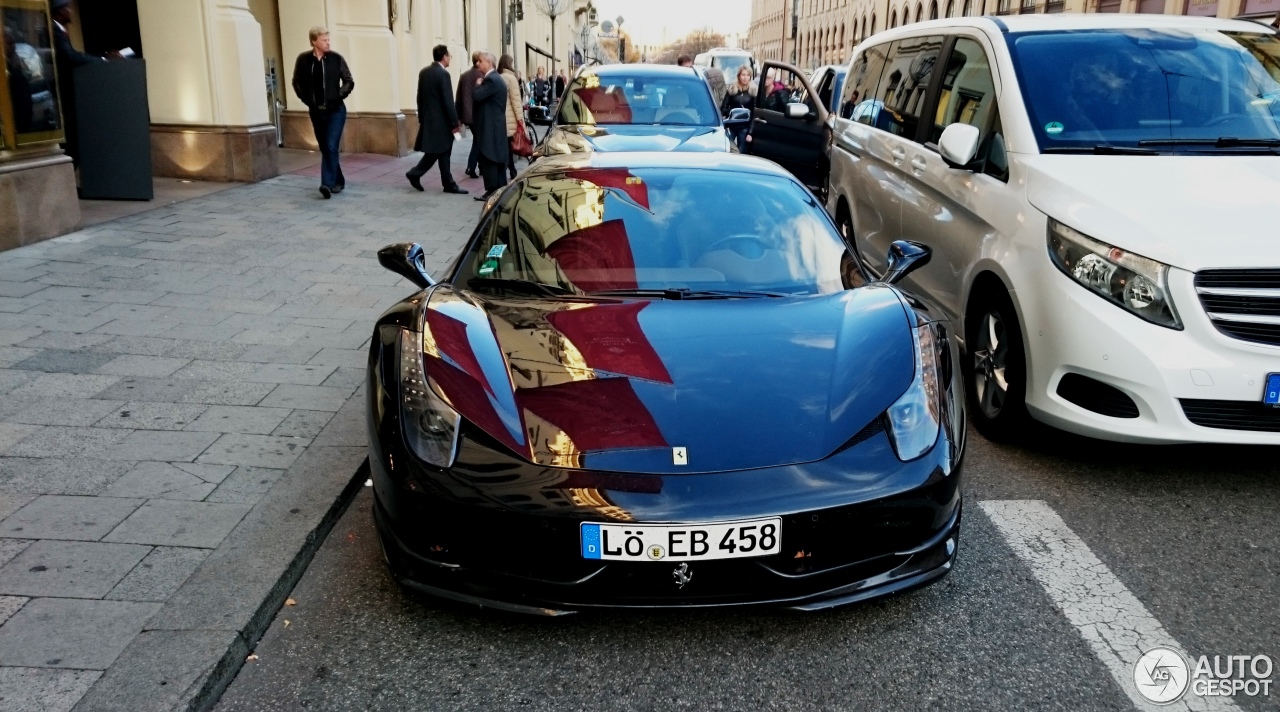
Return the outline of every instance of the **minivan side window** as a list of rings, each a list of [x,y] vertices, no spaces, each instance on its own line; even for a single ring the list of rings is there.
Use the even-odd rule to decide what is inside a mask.
[[[916,139],[922,113],[928,98],[927,94],[944,41],[943,36],[928,36],[893,41],[877,90],[877,99],[883,103],[875,126],[912,140]]]
[[[852,65],[843,87],[840,101],[839,114],[842,118],[874,126],[876,112],[875,94],[885,62],[889,45],[883,44],[868,48],[862,52]]]
[[[1007,171],[1007,163],[1004,153],[994,84],[988,58],[979,43],[971,39],[961,37],[955,42],[943,76],[929,141],[936,144],[945,128],[953,123],[965,123],[976,127],[980,130],[979,151],[974,160],[984,162],[984,171],[1002,180]]]

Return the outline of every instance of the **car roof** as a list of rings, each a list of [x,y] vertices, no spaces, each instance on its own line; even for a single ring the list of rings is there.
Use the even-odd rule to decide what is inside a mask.
[[[905,36],[916,36],[930,32],[942,32],[959,27],[969,27],[1013,33],[1049,31],[1097,29],[1153,29],[1157,28],[1213,30],[1243,32],[1266,33],[1270,29],[1255,22],[1220,18],[1154,14],[1098,13],[1042,13],[1038,14],[951,18],[919,22],[880,32],[868,38],[862,44],[871,45]]]
[[[614,76],[659,77],[698,77],[692,68],[661,64],[603,64],[584,67],[580,72],[580,76],[587,76],[594,75],[604,77]]]
[[[794,180],[790,173],[774,162],[754,156],[724,152],[620,152],[583,152],[548,156],[541,158],[526,171],[524,176],[539,176],[567,170],[672,168],[683,170],[697,170],[720,171],[778,176]]]

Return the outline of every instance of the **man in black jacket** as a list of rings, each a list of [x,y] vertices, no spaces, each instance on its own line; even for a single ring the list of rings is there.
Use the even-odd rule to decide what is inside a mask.
[[[495,191],[505,185],[505,170],[508,159],[509,143],[506,131],[507,86],[500,74],[495,71],[496,60],[492,53],[482,52],[478,67],[483,74],[472,93],[473,102],[475,139],[479,144],[480,171],[484,181],[485,195],[476,196],[476,200],[485,200]]]
[[[292,81],[293,89],[302,102],[308,106],[311,120],[322,157],[320,191],[326,200],[334,193],[341,192],[346,185],[339,162],[340,143],[347,114],[344,101],[354,88],[352,75],[344,59],[338,53],[330,51],[329,32],[322,27],[313,27],[309,33],[312,50],[301,54],[296,61]]]
[[[406,173],[406,178],[417,191],[425,190],[419,179],[438,161],[444,193],[467,194],[467,190],[461,189],[453,179],[449,167],[454,138],[453,132],[460,126],[453,96],[450,76],[447,70],[451,59],[446,45],[437,45],[432,50],[434,63],[420,71],[417,92],[417,108],[420,125],[414,149],[424,153],[420,162]]]
[[[79,162],[79,142],[74,74],[75,68],[87,64],[107,61],[104,57],[83,53],[74,48],[65,28],[72,21],[71,0],[54,0],[51,4],[51,16],[54,21],[53,33],[58,93],[61,104],[65,140],[64,149],[77,166]]]
[[[483,73],[479,71],[480,52],[476,51],[471,54],[471,68],[461,74],[457,91],[456,103],[459,121],[474,132],[473,124],[474,122],[472,92],[478,80],[483,77]],[[473,136],[472,146],[468,158],[465,172],[467,176],[473,179],[479,177],[476,172],[478,164],[478,145]]]

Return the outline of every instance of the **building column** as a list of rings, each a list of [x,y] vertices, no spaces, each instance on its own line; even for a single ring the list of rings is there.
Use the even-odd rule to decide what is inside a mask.
[[[269,119],[265,83],[265,68],[260,27],[248,8],[248,0],[137,0],[139,24],[148,62],[147,75],[154,175],[224,181],[259,181],[279,174],[275,129]]]
[[[291,81],[294,57],[310,50],[309,31],[312,26],[324,26],[330,31],[331,48],[347,59],[356,87],[346,102],[348,117],[341,148],[345,152],[363,152],[397,156],[407,155],[412,149],[411,134],[402,109],[400,72],[402,48],[396,43],[392,28],[391,7],[395,7],[398,15],[405,3],[368,0],[278,0],[282,51],[286,65],[283,80]],[[306,109],[289,87],[284,116],[284,142],[287,147],[316,149],[317,145]]]

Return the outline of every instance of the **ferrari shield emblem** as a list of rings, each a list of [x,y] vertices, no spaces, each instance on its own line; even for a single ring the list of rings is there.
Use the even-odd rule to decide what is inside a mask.
[[[673,447],[673,461],[675,465],[687,465],[688,463],[687,452],[685,447]]]

